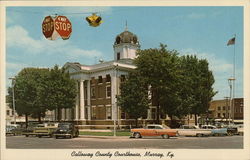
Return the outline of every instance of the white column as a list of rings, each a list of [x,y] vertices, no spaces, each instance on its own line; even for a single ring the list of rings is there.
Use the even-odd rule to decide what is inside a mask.
[[[148,109],[147,112],[147,119],[149,120],[153,119],[151,117],[151,109]]]
[[[80,83],[80,118],[81,120],[85,120],[85,111],[84,96],[84,80],[81,80]]]
[[[87,83],[87,99],[88,113],[88,120],[91,120],[91,102],[90,89],[91,85],[90,87],[90,80],[88,80]]]
[[[79,118],[79,89],[78,82],[76,83],[77,93],[78,91],[76,98],[75,112],[75,120],[78,120]]]
[[[70,110],[68,107],[66,110],[66,120],[70,120],[70,112],[69,114]]]
[[[65,120],[65,109],[63,107],[61,110],[61,120]]]
[[[117,118],[117,101],[116,97],[117,91],[117,83],[116,70],[115,73],[112,75],[111,80],[111,96],[112,112],[112,120],[116,120]]]

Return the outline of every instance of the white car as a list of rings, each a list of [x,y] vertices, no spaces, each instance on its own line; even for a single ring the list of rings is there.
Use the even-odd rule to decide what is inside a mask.
[[[201,129],[197,126],[193,125],[183,125],[178,129],[177,129],[180,136],[198,136],[196,137],[208,136],[212,134],[211,131],[211,129]]]
[[[237,127],[238,134],[242,136],[244,135],[244,128],[243,124],[238,124],[240,125],[236,125]]]

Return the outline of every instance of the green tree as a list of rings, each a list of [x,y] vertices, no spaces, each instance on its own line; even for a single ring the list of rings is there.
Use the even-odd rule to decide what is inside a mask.
[[[181,74],[182,72],[179,58],[176,50],[167,50],[166,45],[160,44],[160,48],[140,50],[138,53],[138,58],[136,58],[135,62],[138,71],[145,81],[148,86],[151,86],[151,90],[153,94],[153,100],[156,107],[156,123],[159,123],[159,117],[161,111],[164,114],[168,114],[172,119],[172,115],[181,116],[181,99],[179,95],[180,93],[180,88],[182,87]]]
[[[182,66],[184,70],[183,74],[186,78],[185,79],[186,83],[185,88],[188,88],[186,94],[186,95],[190,101],[189,102],[189,113],[195,115],[195,123],[197,126],[197,115],[203,114],[207,112],[209,107],[209,103],[212,99],[212,97],[217,93],[213,90],[214,78],[212,73],[213,72],[209,70],[209,64],[206,59],[199,59],[195,56],[191,55],[181,56],[182,62]]]
[[[118,97],[118,104],[121,108],[126,113],[129,115],[129,118],[135,119],[136,123],[136,126],[138,126],[138,118],[143,117],[144,119],[147,115],[147,111],[149,104],[148,91],[148,87],[141,78],[138,74],[137,71],[132,71],[134,72],[129,73],[128,78],[125,82],[122,83],[120,89],[121,89],[121,93]]]
[[[41,123],[41,117],[45,117],[46,108],[45,103],[41,102],[39,96],[39,91],[43,85],[43,81],[46,74],[48,74],[49,70],[48,69],[30,68],[23,68],[18,74],[15,78],[14,83],[15,83],[14,87],[15,95],[15,108],[18,115],[25,115],[26,119],[26,127],[28,120],[28,116],[31,116],[35,118],[38,118]],[[11,87],[8,89],[9,95],[7,99],[7,103],[8,101],[13,109],[13,103],[12,99],[13,93],[12,94],[12,89]]]
[[[66,73],[64,68],[60,69],[56,64],[50,71],[50,73],[44,87],[43,86],[42,96],[41,96],[44,102],[46,102],[46,107],[47,105],[48,110],[57,110],[57,120],[61,119],[60,114],[61,116],[60,112],[62,108],[71,108],[75,106],[76,90],[76,84],[75,80],[70,78],[70,76],[68,72],[67,71]]]
[[[45,116],[45,112],[49,110],[53,110],[57,109],[74,107],[75,103],[76,92],[75,81],[70,78],[69,73],[66,73],[64,69],[60,69],[57,65],[52,69],[36,68],[25,68],[21,70],[15,78],[15,83],[14,87],[15,93],[15,104],[16,112],[20,115],[25,115],[26,119],[26,127],[28,120],[28,116],[35,117],[33,118],[38,118],[38,121],[41,122],[41,118]],[[13,106],[12,101],[12,87],[8,88],[9,95],[7,96],[7,100],[10,104],[11,108]]]

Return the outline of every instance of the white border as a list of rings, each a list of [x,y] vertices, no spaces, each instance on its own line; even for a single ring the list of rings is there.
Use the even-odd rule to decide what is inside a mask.
[[[0,64],[1,68],[0,73],[1,81],[0,85],[1,93],[0,101],[1,109],[1,159],[6,160],[15,160],[13,159],[22,160],[45,160],[49,159],[56,160],[68,160],[72,159],[79,160],[87,159],[87,157],[70,157],[72,149],[5,149],[5,142],[4,127],[5,123],[5,75],[5,54],[6,50],[5,45],[5,32],[6,28],[5,17],[5,7],[10,6],[80,6],[78,5],[87,6],[244,6],[244,101],[244,121],[245,125],[244,145],[244,149],[156,149],[150,149],[150,151],[161,152],[171,151],[175,153],[175,157],[171,159],[188,159],[192,160],[199,159],[214,159],[227,160],[231,159],[233,160],[250,159],[250,149],[249,151],[250,143],[249,135],[250,127],[250,111],[248,106],[250,106],[249,101],[249,78],[249,67],[250,69],[249,58],[250,51],[249,44],[249,32],[250,26],[249,21],[250,9],[248,0],[210,0],[212,1],[204,0],[185,0],[180,1],[180,0],[165,1],[161,0],[157,1],[153,0],[119,1],[120,0],[106,1],[68,1],[0,1],[1,20],[0,21],[0,32],[1,38],[0,42],[1,57]],[[97,150],[91,149],[74,149],[77,151],[95,152]],[[118,149],[125,152],[130,150],[136,151],[133,149]],[[144,154],[146,150],[135,150]],[[124,158],[134,159],[131,157],[121,157],[118,159],[126,159]],[[103,149],[102,152],[113,150]],[[115,156],[108,159],[117,159]],[[101,160],[105,158],[97,158]]]

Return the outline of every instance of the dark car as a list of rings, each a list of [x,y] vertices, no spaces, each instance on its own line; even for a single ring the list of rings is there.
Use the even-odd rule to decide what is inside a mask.
[[[227,126],[227,131],[229,136],[235,135],[238,134],[238,128],[234,125],[231,125]]]
[[[57,130],[54,133],[54,137],[57,138],[61,137],[66,138],[70,138],[77,137],[79,136],[79,132],[78,127],[77,127],[72,123],[59,123],[58,126]]]

